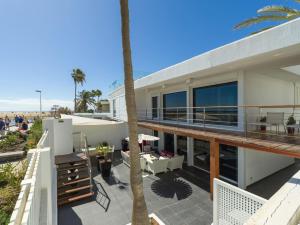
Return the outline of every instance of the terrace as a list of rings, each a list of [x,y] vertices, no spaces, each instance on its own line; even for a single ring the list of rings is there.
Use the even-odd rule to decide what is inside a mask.
[[[11,220],[11,224],[74,224],[85,225],[98,223],[105,224],[129,224],[131,215],[132,196],[129,183],[129,169],[121,160],[120,151],[115,151],[113,167],[111,175],[108,179],[103,179],[94,165],[92,166],[93,190],[93,197],[62,206],[57,208],[57,192],[56,174],[59,168],[54,166],[54,155],[61,155],[58,151],[65,151],[67,148],[58,145],[66,142],[57,137],[50,135],[54,131],[50,129],[44,133],[37,149],[29,151],[30,164],[25,179],[22,183],[22,190]],[[254,204],[257,209],[267,201],[269,206],[270,202],[235,187],[215,181],[214,203],[210,198],[209,185],[206,181],[208,177],[206,173],[195,175],[192,169],[185,165],[183,169],[156,175],[156,176],[147,173],[143,174],[145,196],[148,207],[150,213],[154,213],[166,224],[210,224],[217,221],[220,215],[230,216],[234,212],[242,212],[245,216],[238,221],[246,221],[251,215],[255,215],[256,210],[245,213],[238,207],[241,203],[235,202],[238,198],[230,198],[229,200],[235,208],[230,211],[215,211],[214,205],[222,207],[223,202],[222,192],[226,192],[235,196],[240,196],[249,205]],[[299,169],[300,165],[296,164],[259,182],[249,187],[249,190],[264,197],[269,198]],[[64,120],[49,120],[63,132],[70,128],[69,119]],[[298,190],[298,187],[293,187],[292,191]],[[93,165],[93,155],[91,159]],[[256,200],[260,202],[258,206]]]

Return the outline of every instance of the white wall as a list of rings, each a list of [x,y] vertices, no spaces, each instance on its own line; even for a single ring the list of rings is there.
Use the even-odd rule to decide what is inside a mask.
[[[245,71],[244,81],[245,85],[244,90],[245,105],[286,105],[294,103],[294,93],[293,82],[285,79],[285,73],[278,69],[279,70],[265,71]],[[294,163],[294,158],[286,157],[271,153],[267,153],[245,149],[244,154],[244,169],[245,177],[243,182],[245,186],[247,186]],[[259,117],[259,110],[257,108],[248,110],[249,120],[254,121]],[[265,109],[260,112],[265,115],[269,111],[280,111],[286,113],[285,117],[287,118],[291,113],[291,109]]]
[[[287,157],[281,156],[277,154],[263,152],[246,149],[244,149],[245,157],[245,182],[246,186],[247,186],[260,180],[265,177],[274,173],[294,163],[294,158]]]
[[[73,152],[73,146],[72,125],[72,119],[59,119],[49,118],[43,120],[43,128],[48,130],[49,138],[49,142],[50,148],[54,150],[54,155],[61,155],[68,154]]]
[[[121,141],[122,139],[127,137],[128,136],[128,132],[127,123],[125,122],[119,122],[121,123],[102,125],[73,125],[73,132],[82,132],[86,135],[88,140],[88,144],[94,147],[105,141],[106,142],[107,142],[111,145],[115,145],[115,149],[121,149]],[[76,145],[76,138],[80,138],[79,137],[74,135],[74,145]]]
[[[111,118],[112,118],[123,121],[127,121],[126,100],[125,102],[125,91],[124,87],[120,87],[112,93],[109,97],[110,108],[110,112]],[[116,115],[114,118],[113,113],[113,102],[115,100],[116,111]]]

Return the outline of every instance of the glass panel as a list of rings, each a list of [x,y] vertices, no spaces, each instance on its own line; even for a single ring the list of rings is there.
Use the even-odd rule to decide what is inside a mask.
[[[156,96],[154,97],[152,97],[152,118],[158,118],[158,97]]]
[[[220,175],[221,175],[232,180],[237,182],[237,178],[238,174],[237,170],[238,160],[238,154],[237,147],[225,145],[220,144]]]
[[[194,166],[195,166],[204,170],[209,171],[210,169],[210,146],[209,142],[200,140],[194,139]]]
[[[187,137],[183,136],[177,136],[177,154],[180,155],[184,155],[184,162],[188,161],[187,160]]]
[[[154,130],[153,131],[153,135],[156,137],[158,137],[158,131]],[[158,141],[154,141],[154,147],[158,148]]]
[[[237,126],[238,117],[237,100],[237,82],[228,83],[216,85],[197,88],[193,88],[193,107],[209,107],[205,109],[205,118],[204,115],[204,108],[195,108],[193,111],[194,123],[202,123],[224,125]],[[226,106],[224,107],[213,107],[215,106]]]
[[[187,107],[186,98],[186,91],[181,91],[183,92],[177,92],[163,95],[163,116],[164,120],[173,120],[186,121],[187,118],[186,113],[186,105]]]
[[[174,136],[173,134],[165,133],[164,134],[164,150],[170,152],[174,153]]]

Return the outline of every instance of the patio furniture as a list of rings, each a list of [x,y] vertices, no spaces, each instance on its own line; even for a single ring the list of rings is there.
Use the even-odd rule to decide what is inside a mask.
[[[130,151],[121,151],[121,155],[123,160],[123,163],[129,167],[130,167]],[[141,170],[147,170],[146,163],[146,161],[141,155],[140,160]]]
[[[152,160],[147,160],[147,169],[148,171],[153,173],[153,175],[156,175],[158,173],[167,172],[167,168],[169,160],[170,159],[156,159]]]
[[[299,134],[300,126],[300,120],[298,124],[288,125],[287,124],[286,128],[294,128],[296,131],[297,129]]]
[[[130,160],[129,151],[121,151],[121,155],[123,160],[123,163],[130,167]]]
[[[273,125],[274,126],[276,127],[276,132],[278,135],[281,124],[282,125],[286,133],[286,129],[284,121],[284,112],[267,112],[266,121],[267,122],[258,122],[254,123],[254,125],[261,126],[269,126],[271,130]]]
[[[173,171],[175,169],[182,169],[182,165],[184,160],[184,155],[175,155],[175,156],[169,159],[168,158],[168,163],[167,168],[171,171]]]

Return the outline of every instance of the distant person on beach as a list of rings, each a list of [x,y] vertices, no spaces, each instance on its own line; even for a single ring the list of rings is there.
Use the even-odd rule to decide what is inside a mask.
[[[22,116],[19,116],[19,122],[18,120],[19,127],[21,127],[23,123],[24,119]]]
[[[5,117],[5,122],[6,128],[8,131],[10,123],[11,122],[7,115]]]
[[[15,117],[15,126],[18,126],[19,124],[19,118],[17,114]]]
[[[0,118],[0,134],[2,137],[5,133],[5,121],[4,123],[3,118]]]
[[[28,125],[26,121],[23,121],[22,123],[21,130],[27,131],[28,129]]]

